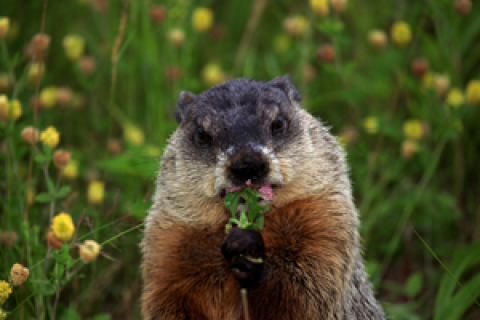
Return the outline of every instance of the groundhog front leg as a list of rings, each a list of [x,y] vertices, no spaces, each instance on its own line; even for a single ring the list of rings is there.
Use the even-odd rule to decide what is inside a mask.
[[[345,302],[354,263],[356,249],[356,221],[352,212],[334,200],[312,198],[294,202],[279,209],[275,209],[267,213],[265,219],[265,228],[260,233],[250,230],[233,229],[223,244],[222,252],[232,268],[232,272],[243,287],[248,287],[248,299],[251,319],[259,320],[264,319],[342,319],[345,314]],[[264,264],[260,265],[244,260],[245,255],[252,255],[256,258],[262,257],[263,244],[265,248]]]

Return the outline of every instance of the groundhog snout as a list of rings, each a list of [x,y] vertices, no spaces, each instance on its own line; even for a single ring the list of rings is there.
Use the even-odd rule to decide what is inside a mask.
[[[232,179],[235,184],[242,184],[249,180],[254,184],[259,182],[266,177],[269,171],[269,167],[268,163],[264,157],[260,153],[253,151],[243,151],[237,153],[230,161],[229,171]]]

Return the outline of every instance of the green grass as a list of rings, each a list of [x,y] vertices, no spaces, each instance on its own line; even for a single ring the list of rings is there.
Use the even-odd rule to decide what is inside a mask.
[[[20,261],[31,270],[29,278],[22,287],[16,287],[1,308],[9,313],[8,319],[109,319],[139,319],[141,224],[150,205],[160,156],[168,138],[175,128],[174,114],[177,97],[182,89],[198,93],[209,88],[217,81],[244,76],[266,81],[281,74],[290,74],[303,95],[303,107],[322,119],[345,142],[357,206],[361,214],[361,229],[368,269],[378,295],[391,319],[479,319],[480,307],[473,301],[480,296],[479,266],[480,212],[478,201],[480,178],[478,159],[480,103],[462,103],[458,108],[448,105],[446,97],[414,75],[409,68],[413,60],[423,56],[429,63],[429,73],[448,75],[451,88],[458,88],[465,94],[471,80],[480,80],[480,8],[476,2],[467,16],[458,15],[451,0],[381,2],[372,0],[350,1],[345,12],[337,13],[331,9],[327,17],[317,16],[306,2],[277,1],[253,8],[250,1],[162,1],[167,14],[163,21],[155,22],[150,15],[151,6],[160,1],[109,1],[106,12],[95,9],[101,0],[78,1],[34,1],[27,4],[8,1],[0,6],[0,17],[10,17],[10,34],[0,42],[0,92],[10,100],[19,99],[23,115],[17,121],[0,121],[0,181],[0,233],[15,232],[18,238],[13,246],[0,246],[0,279],[7,280],[11,265]],[[78,176],[73,179],[63,178],[52,162],[52,151],[45,150],[39,141],[33,149],[19,136],[26,126],[35,126],[41,131],[52,125],[60,132],[60,143],[55,149],[67,150],[78,163]],[[70,213],[77,228],[75,238],[55,254],[48,249],[46,237],[53,217],[61,212]],[[28,79],[29,65],[40,58],[25,56],[25,48],[35,34],[43,31],[52,39],[42,59],[47,67],[38,87]],[[91,75],[85,75],[77,63],[67,58],[61,41],[69,34],[77,34],[85,40],[85,54],[96,59],[96,69]],[[70,88],[75,96],[68,104],[34,112],[30,101],[47,86]],[[401,151],[406,139],[403,127],[407,120],[419,121],[427,130],[415,143],[419,149],[408,157]],[[206,5],[214,14],[214,29],[203,33],[195,31],[191,24],[192,11]],[[102,253],[93,263],[85,264],[79,259],[78,244],[89,238],[103,244]],[[411,29],[412,39],[405,47],[397,47],[389,34],[395,21],[406,21]],[[304,33],[292,36],[283,27],[284,19],[302,15],[308,23]],[[92,204],[88,199],[88,186],[93,180],[105,182],[105,194],[100,204]],[[384,49],[375,49],[368,42],[368,32],[374,29],[384,30],[389,37]],[[336,52],[335,60],[329,64],[317,58],[317,48],[330,43]],[[125,131],[133,125],[143,133],[144,141],[140,145],[126,138]],[[173,45],[167,33],[174,28],[182,29],[186,38],[181,46]],[[375,133],[368,133],[363,126],[365,117],[373,117],[379,125]],[[27,204],[28,185],[37,195],[35,203]],[[205,76],[205,66],[214,64],[220,72]],[[121,144],[121,151],[109,150],[113,139]],[[10,86],[1,88],[6,74],[11,78]],[[408,225],[409,218],[420,238]],[[251,18],[258,14],[257,23]]]

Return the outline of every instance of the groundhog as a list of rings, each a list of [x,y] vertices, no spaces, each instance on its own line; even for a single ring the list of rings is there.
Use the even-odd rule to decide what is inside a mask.
[[[359,218],[352,199],[351,185],[342,149],[324,125],[300,107],[301,96],[286,75],[265,82],[242,78],[225,82],[197,95],[183,91],[179,97],[175,116],[179,126],[170,139],[161,162],[152,207],[145,222],[144,238],[142,242],[144,287],[142,297],[142,311],[144,319],[244,319],[240,289],[247,288],[249,319],[385,319],[384,313],[374,297],[363,263],[359,232]],[[224,206],[226,190],[247,185],[272,188],[273,199],[258,199],[270,209],[265,212],[264,227],[261,232],[235,227],[226,235],[225,226],[231,215]],[[252,262],[249,257],[263,258],[263,263]]]

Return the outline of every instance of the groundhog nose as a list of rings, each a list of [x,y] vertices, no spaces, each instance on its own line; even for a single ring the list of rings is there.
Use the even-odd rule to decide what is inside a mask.
[[[251,154],[247,154],[240,157],[230,166],[230,171],[233,177],[237,183],[245,183],[248,179],[253,183],[265,177],[268,170],[266,162],[260,156],[256,156]]]

